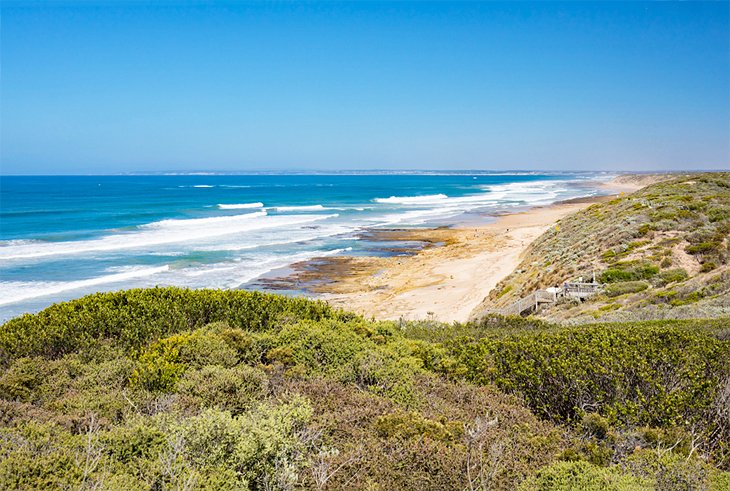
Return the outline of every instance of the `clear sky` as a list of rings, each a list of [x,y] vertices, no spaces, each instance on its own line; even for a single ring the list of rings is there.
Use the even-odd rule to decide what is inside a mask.
[[[728,2],[585,3],[372,3],[269,3],[23,2],[2,1],[2,117],[0,166],[4,174],[112,173],[130,171],[308,169],[474,169],[633,170],[730,168],[730,6]]]

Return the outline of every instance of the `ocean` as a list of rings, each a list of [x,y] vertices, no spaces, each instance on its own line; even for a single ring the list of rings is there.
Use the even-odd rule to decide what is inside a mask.
[[[173,285],[195,288],[255,288],[256,279],[300,260],[342,254],[367,254],[369,245],[359,238],[363,229],[423,227],[489,219],[489,215],[527,208],[573,198],[604,193],[597,183],[612,178],[611,174],[565,174],[455,172],[411,174],[322,174],[55,176],[0,176],[0,320],[43,309],[51,304],[94,292],[160,285]]]

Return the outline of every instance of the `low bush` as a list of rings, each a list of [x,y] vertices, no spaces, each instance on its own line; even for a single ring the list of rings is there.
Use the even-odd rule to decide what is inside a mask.
[[[17,343],[19,353],[8,351],[0,374],[0,488],[5,489],[300,489],[515,489],[521,482],[544,487],[543,482],[614,483],[687,484],[698,488],[725,478],[712,467],[730,466],[729,347],[727,319],[565,327],[530,318],[489,316],[476,323],[447,325],[436,322],[375,322],[333,311],[294,315],[288,302],[279,299],[257,314],[239,314],[255,322],[234,324],[236,316],[205,315],[190,323],[193,327],[167,332],[158,314],[140,313],[154,324],[138,335],[128,331],[122,344],[98,332],[77,342],[62,331],[80,317],[52,317],[57,324],[40,332],[61,343],[47,352],[30,342]],[[98,330],[103,315],[90,309],[84,314]],[[660,450],[668,455],[658,465],[648,457]],[[73,353],[55,352],[60,345],[77,347]],[[589,462],[553,465],[559,459]],[[197,325],[212,316],[214,323]],[[155,289],[166,299],[167,289]],[[137,347],[132,340],[147,340]]]
[[[680,282],[690,278],[686,270],[682,268],[674,268],[676,269],[671,269],[660,272],[653,280],[654,284],[657,286],[664,286],[671,283]]]
[[[685,248],[685,251],[689,254],[697,255],[700,254],[707,254],[715,251],[719,248],[720,244],[719,242],[703,242],[691,245]]]
[[[388,438],[428,438],[445,442],[454,441],[459,441],[464,433],[464,426],[463,422],[436,421],[425,418],[417,412],[397,412],[379,417],[376,421],[375,426],[376,431],[381,437]]]
[[[209,365],[199,369],[186,372],[179,382],[179,393],[183,396],[187,396],[193,399],[193,404],[198,407],[218,408],[230,411],[234,415],[239,414],[248,408],[256,401],[264,398],[268,391],[268,376],[261,370],[245,365],[229,368],[219,366]]]
[[[21,358],[0,375],[0,398],[13,401],[31,402],[37,395],[37,390],[44,385],[50,374],[50,367],[41,360],[30,358]]]
[[[420,361],[413,357],[399,358],[394,353],[378,350],[376,351],[364,351],[358,354],[349,366],[349,370],[341,378],[342,382],[353,383],[362,389],[378,395],[387,397],[407,407],[414,407],[419,401],[419,397],[413,386],[414,376],[419,372]]]
[[[644,491],[648,489],[653,489],[653,483],[649,480],[642,479],[624,472],[616,466],[607,468],[594,465],[587,462],[579,461],[577,462],[559,462],[540,470],[535,477],[528,480],[519,487],[519,491],[572,491],[576,490],[589,491]]]
[[[139,385],[151,391],[169,391],[174,389],[176,382],[185,370],[189,368],[199,368],[205,365],[233,366],[237,361],[236,351],[228,345],[223,338],[214,333],[199,330],[188,333],[181,333],[156,341],[144,350],[140,356],[137,369],[133,373],[131,379],[133,385]]]
[[[709,434],[714,431],[729,432],[724,422],[718,418],[714,403],[721,385],[730,372],[730,343],[721,341],[708,331],[684,327],[683,323],[648,322],[619,325],[603,324],[555,330],[525,331],[509,334],[488,336],[469,342],[455,340],[447,344],[456,359],[466,367],[468,379],[481,384],[495,383],[503,390],[521,395],[536,413],[548,419],[577,423],[587,411],[595,412],[607,418],[611,424],[665,427],[688,425]]]
[[[620,262],[612,264],[610,268],[603,271],[600,276],[601,283],[610,283],[634,281],[650,279],[659,273],[659,267],[649,262],[642,262],[628,261],[626,262]]]
[[[236,488],[252,488],[257,489],[276,488],[283,484],[295,483],[303,463],[299,456],[305,447],[297,432],[312,418],[312,408],[306,400],[297,398],[291,402],[274,406],[262,404],[246,415],[236,417],[225,411],[209,409],[194,417],[186,419],[170,428],[169,432],[180,437],[182,455],[196,467],[216,471],[229,470],[235,472]],[[277,483],[278,478],[285,481]]]
[[[663,452],[658,452],[654,450],[644,449],[635,452],[626,459],[626,467],[632,474],[643,477],[644,479],[652,481],[656,489],[671,491],[689,490],[714,488],[710,483],[719,481],[719,472],[700,460],[686,458],[686,456],[677,453]]]
[[[604,294],[610,298],[616,297],[621,295],[640,292],[646,290],[650,286],[648,283],[641,281],[631,281],[629,282],[624,282],[609,284],[605,289]]]

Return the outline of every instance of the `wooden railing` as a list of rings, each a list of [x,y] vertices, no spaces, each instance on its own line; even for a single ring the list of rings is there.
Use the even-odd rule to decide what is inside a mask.
[[[505,307],[499,312],[504,315],[521,315],[525,312],[538,310],[541,304],[553,304],[557,302],[559,298],[567,297],[583,299],[593,295],[602,290],[602,285],[595,283],[565,283],[563,287],[553,292],[545,290],[537,290]]]
[[[573,297],[584,298],[592,295],[598,292],[602,289],[602,285],[595,283],[566,283],[563,288],[564,295]]]
[[[531,310],[537,310],[542,303],[555,303],[557,300],[557,294],[546,290],[536,290],[527,296],[518,300],[501,311],[503,315],[520,315],[525,312]]]

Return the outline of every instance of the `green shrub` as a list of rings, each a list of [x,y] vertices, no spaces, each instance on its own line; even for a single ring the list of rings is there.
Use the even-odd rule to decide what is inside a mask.
[[[636,279],[634,274],[630,271],[626,271],[619,269],[612,268],[603,271],[599,278],[599,282],[606,283],[623,282],[632,281]]]
[[[49,374],[49,367],[41,360],[33,358],[20,358],[9,369],[0,374],[0,398],[12,401],[30,401],[34,394],[35,390],[45,382]]]
[[[640,479],[630,474],[624,473],[616,466],[607,468],[601,467],[585,462],[559,462],[540,470],[535,477],[528,480],[519,487],[520,491],[573,491],[577,490],[586,491],[643,491],[653,488],[651,481]]]
[[[356,316],[336,311],[323,302],[283,296],[236,290],[193,290],[171,287],[166,287],[93,294],[73,301],[55,304],[36,314],[26,314],[11,320],[0,327],[0,364],[24,356],[39,355],[49,357],[57,357],[95,345],[104,340],[111,340],[128,350],[136,350],[161,337],[201,327],[213,322],[223,321],[234,327],[255,331],[266,330],[289,320],[352,319]]]
[[[659,267],[651,263],[645,262],[628,261],[615,263],[608,269],[603,271],[600,276],[601,283],[610,283],[634,281],[649,279],[659,273]]]
[[[641,281],[632,281],[626,282],[614,283],[607,286],[604,293],[610,298],[616,297],[621,295],[640,292],[645,290],[649,287],[648,283]]]
[[[314,319],[271,308],[265,324],[236,325],[233,314],[212,324],[197,320],[175,332],[152,335],[138,347],[96,334],[79,343],[60,334],[64,346],[77,345],[75,353],[25,357],[8,350],[0,377],[0,488],[5,489],[204,489],[208,490],[317,488],[342,489],[513,489],[527,478],[531,489],[576,485],[633,486],[636,482],[703,489],[707,482],[723,483],[724,476],[702,460],[727,469],[730,437],[723,388],[730,376],[728,320],[671,321],[566,327],[530,318],[489,316],[476,323],[447,325],[436,322],[373,322],[338,313]],[[681,438],[681,442],[657,464],[649,457]],[[570,467],[550,466],[558,458],[590,461]],[[616,467],[598,468],[589,464],[617,463],[638,477],[629,476]],[[681,289],[667,302],[694,298]],[[316,480],[317,473],[332,477],[325,486]],[[70,319],[55,317],[58,326],[69,326]],[[630,270],[641,264],[632,261],[618,266]],[[99,465],[89,471],[87,456]],[[19,342],[21,352],[34,345]],[[159,324],[145,333],[163,331]],[[713,284],[723,285],[720,273]],[[164,298],[168,289],[156,289]],[[163,321],[152,315],[151,324]]]
[[[428,438],[447,442],[460,440],[463,434],[463,423],[459,422],[439,421],[430,420],[415,412],[396,412],[379,417],[376,421],[375,426],[376,431],[382,438]]]
[[[721,244],[718,242],[702,242],[697,244],[691,245],[685,248],[685,251],[689,254],[697,255],[700,254],[707,254],[716,251]]]
[[[182,421],[177,428],[171,429],[181,437],[186,458],[197,466],[212,469],[231,469],[236,473],[239,487],[260,489],[276,485],[276,477],[296,480],[303,463],[297,456],[304,448],[304,443],[299,438],[298,431],[312,418],[312,409],[308,402],[301,398],[295,398],[290,402],[274,406],[260,405],[250,412],[239,416],[232,416],[230,412],[209,409],[199,415]]]
[[[193,334],[189,333],[181,333],[155,342],[144,351],[139,358],[138,366],[131,375],[131,383],[145,388],[152,391],[169,391],[173,390],[178,379],[187,367],[180,358],[180,347],[188,343]]]
[[[600,439],[604,439],[607,437],[609,430],[609,424],[608,420],[599,414],[593,413],[586,413],[583,417],[579,428],[586,436],[593,437]]]
[[[71,451],[72,445],[71,436],[62,432],[57,426],[48,423],[30,422],[21,426],[15,431],[5,428],[0,428],[0,484],[3,489],[61,489],[81,482],[83,471],[75,461]],[[57,440],[60,435],[64,437],[62,443]]]
[[[357,333],[357,329],[354,323],[344,324],[340,322],[332,322],[327,321],[318,323],[312,322],[304,322],[286,326],[279,332],[274,342],[277,352],[267,354],[267,358],[287,364],[301,365],[310,373],[322,373],[341,374],[343,367],[349,364],[358,353],[368,349],[376,349],[375,344]],[[287,350],[288,355],[284,356],[281,350]]]
[[[216,407],[228,410],[234,415],[242,412],[257,400],[263,398],[268,390],[268,379],[265,373],[258,369],[244,365],[232,368],[210,365],[197,370],[190,370],[183,375],[179,382],[179,393],[193,398],[202,407]]]
[[[618,255],[617,252],[612,249],[608,249],[601,254],[601,259],[605,262],[607,263],[615,261]]]
[[[717,472],[710,476],[710,491],[726,491],[730,490],[730,472]]]
[[[468,370],[468,378],[479,383],[495,383],[504,390],[522,395],[533,410],[547,418],[578,422],[585,407],[606,417],[613,423],[666,427],[682,423],[713,426],[713,402],[721,382],[729,372],[730,343],[720,341],[707,331],[683,327],[683,323],[648,322],[619,325],[595,325],[554,330],[532,331],[490,336],[468,343],[458,340],[447,344],[457,358]]]
[[[104,435],[101,439],[109,455],[124,465],[131,466],[136,462],[147,460],[156,459],[162,450],[168,443],[168,436],[156,423],[146,418],[137,417],[129,421],[123,426],[117,426]]]
[[[414,406],[418,402],[418,397],[414,387],[414,377],[421,363],[415,358],[398,358],[395,354],[377,350],[379,351],[364,351],[358,354],[349,366],[349,370],[340,378],[344,382],[354,383],[359,387],[372,393],[389,398],[398,403],[408,407]]]
[[[680,454],[669,452],[658,452],[646,449],[635,452],[627,459],[626,464],[633,474],[653,480],[657,489],[671,491],[705,489],[709,487],[711,477],[715,471],[710,466],[698,459],[692,459]]]
[[[658,286],[664,286],[670,283],[679,282],[683,281],[689,278],[689,276],[686,270],[682,268],[676,268],[674,269],[666,270],[659,273],[654,279],[654,283]]]
[[[513,287],[514,286],[510,285],[500,291],[500,292],[497,296],[497,298],[501,298],[502,297],[511,291],[512,291]]]
[[[217,365],[228,367],[235,365],[238,360],[237,353],[221,335],[210,329],[203,329],[190,332],[179,333],[154,342],[143,351],[139,358],[138,366],[132,374],[131,380],[134,385],[138,385],[152,391],[169,391],[173,389],[177,381],[184,371],[190,368],[199,368],[206,365]]]

